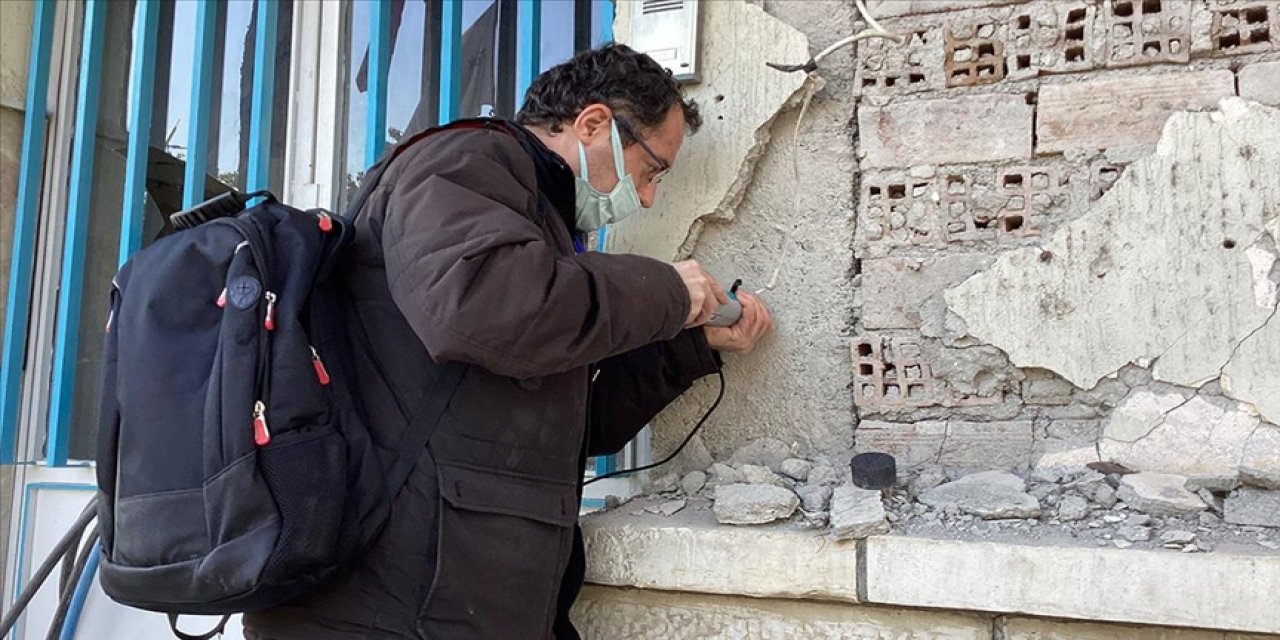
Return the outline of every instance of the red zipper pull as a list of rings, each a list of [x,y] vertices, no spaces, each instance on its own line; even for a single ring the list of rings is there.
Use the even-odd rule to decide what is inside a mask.
[[[331,379],[327,370],[318,353],[314,347],[310,347],[311,351],[313,365],[318,381],[322,386],[326,386],[330,384]]]
[[[270,442],[271,436],[265,415],[265,406],[263,402],[257,401],[254,406],[253,415],[253,425],[254,441],[257,446],[265,446]]]
[[[330,216],[327,213],[321,212],[318,214],[319,218],[319,228],[324,233],[328,233],[332,231],[334,225]]]
[[[264,323],[264,328],[268,331],[274,331],[275,327],[275,308],[277,297],[274,293],[267,291],[264,295],[267,302],[266,317]]]
[[[227,289],[224,287],[221,291],[216,300],[216,305],[220,308],[225,308],[227,300]]]

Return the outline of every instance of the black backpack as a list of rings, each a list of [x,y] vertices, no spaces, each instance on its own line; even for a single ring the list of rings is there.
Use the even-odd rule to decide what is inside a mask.
[[[270,607],[290,600],[339,572],[372,543],[386,522],[391,502],[404,484],[463,373],[463,364],[447,365],[398,443],[373,443],[352,383],[341,264],[354,232],[352,221],[317,210],[301,211],[279,203],[267,193],[230,193],[171,217],[177,231],[133,255],[114,278],[106,339],[97,473],[102,554],[100,581],[105,593],[122,604],[170,614],[171,626],[179,614],[228,614]],[[392,158],[436,129],[408,139],[372,169],[349,211],[358,212]],[[255,196],[266,201],[244,209]]]

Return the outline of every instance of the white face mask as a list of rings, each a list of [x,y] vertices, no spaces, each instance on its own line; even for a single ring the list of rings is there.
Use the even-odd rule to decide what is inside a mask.
[[[575,191],[576,226],[580,231],[591,231],[624,219],[640,211],[642,206],[632,177],[625,172],[621,141],[615,121],[611,121],[611,136],[612,152],[616,171],[619,178],[618,183],[609,194],[601,193],[590,184],[585,149],[580,140],[578,143],[580,175],[576,178]]]

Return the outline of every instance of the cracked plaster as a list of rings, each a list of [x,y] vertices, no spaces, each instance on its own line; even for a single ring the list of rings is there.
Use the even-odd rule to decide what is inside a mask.
[[[1152,360],[1155,379],[1195,388],[1222,375],[1224,392],[1253,406],[1270,422],[1280,422],[1280,331],[1270,265],[1280,251],[1274,239],[1280,237],[1280,110],[1228,97],[1216,113],[1178,113],[1170,119],[1154,154],[1138,160],[1090,211],[1048,238],[1042,247],[1013,250],[1001,256],[992,268],[945,292],[947,307],[965,321],[971,336],[1004,350],[1016,366],[1050,369],[1085,389],[1129,363]]]
[[[762,8],[739,1],[702,3],[702,30],[717,37],[701,39],[701,81],[685,87],[686,96],[695,99],[701,108],[704,123],[699,133],[687,139],[676,162],[680,167],[665,179],[654,206],[642,214],[621,222],[609,230],[608,247],[611,252],[640,254],[663,260],[681,259],[691,254],[706,219],[731,220],[753,177],[757,162],[770,142],[772,123],[780,111],[797,105],[807,91],[817,91],[816,83],[807,83],[804,73],[784,73],[765,66],[767,62],[803,61],[810,56],[808,39],[803,33],[764,12]],[[619,3],[615,33],[628,35],[631,13],[638,3]]]

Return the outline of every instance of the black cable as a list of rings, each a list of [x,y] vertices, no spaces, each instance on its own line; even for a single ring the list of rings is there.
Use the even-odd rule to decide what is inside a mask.
[[[719,369],[717,373],[719,380],[719,391],[715,401],[694,427],[675,450],[663,459],[656,462],[629,469],[620,470],[599,476],[584,482],[584,486],[606,479],[635,473],[652,469],[668,463],[678,455],[698,432],[718,407],[723,399],[726,387],[723,371]]]
[[[72,579],[61,592],[57,607],[47,635],[45,640],[57,640],[61,637],[67,614],[77,586],[84,571],[90,556],[99,539],[99,531],[95,527],[81,550],[74,566]]]
[[[97,514],[97,500],[91,500],[72,526],[59,541],[34,574],[14,603],[12,608],[0,617],[0,638],[6,637],[15,625],[19,617],[41,587],[61,558],[73,544],[78,544],[85,529]]]

